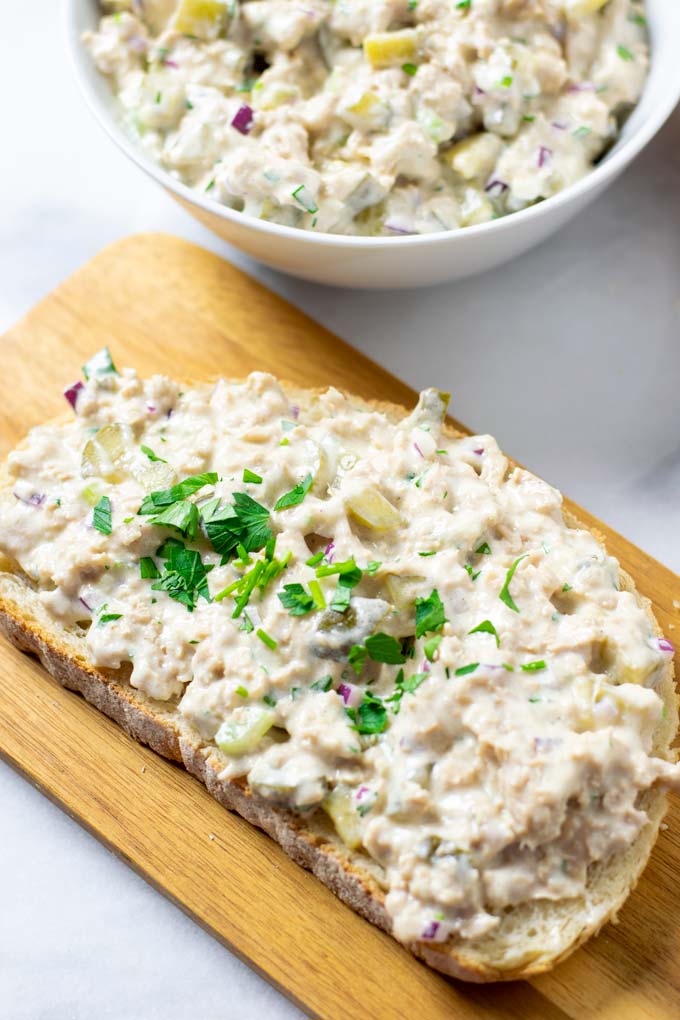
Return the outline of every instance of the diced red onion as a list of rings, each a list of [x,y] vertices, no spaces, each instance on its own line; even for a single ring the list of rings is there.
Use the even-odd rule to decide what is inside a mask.
[[[484,453],[484,448],[473,449],[473,453],[479,456],[483,455]]]
[[[250,106],[243,104],[236,113],[232,119],[231,126],[244,135],[248,135],[252,129],[254,112]]]
[[[509,190],[509,185],[505,182],[499,179],[490,180],[484,189],[486,193],[491,194],[495,192],[496,196],[502,195],[505,191]]]
[[[179,70],[179,64],[172,60],[166,58],[162,62],[163,66]]]
[[[596,87],[593,83],[587,82],[581,83],[575,83],[571,84],[567,90],[569,93],[592,92],[598,91]]]
[[[295,420],[298,420],[300,412],[300,407],[296,405],[292,405],[290,410],[292,418]]]
[[[135,35],[128,38],[128,47],[134,52],[140,54],[146,53],[147,49],[147,41],[141,36]]]
[[[673,655],[675,651],[673,644],[669,640],[665,638],[658,639],[658,644],[659,650],[669,655]]]
[[[386,230],[392,233],[404,236],[412,234],[414,232],[410,229],[399,225],[400,224],[394,223],[386,222],[384,226]]]
[[[78,381],[66,389],[63,394],[73,409],[75,410],[79,394],[84,389],[84,385],[82,381]]]
[[[337,689],[337,693],[341,696],[345,705],[349,707],[357,707],[361,700],[361,690],[355,685],[340,683]]]
[[[552,122],[552,127],[553,127],[558,130],[564,131],[568,129],[568,125],[555,121],[556,122]]]
[[[430,664],[429,662],[426,658],[422,663],[421,667],[420,672],[425,673],[429,673],[430,669]]]
[[[34,492],[27,496],[21,494],[15,490],[13,494],[15,498],[24,504],[35,507],[41,506],[44,502],[46,497],[42,494]]]
[[[358,801],[362,800],[365,796],[371,792],[369,787],[362,785],[358,790],[356,794],[356,800]]]
[[[151,404],[147,404],[147,412],[150,414],[154,414],[158,411],[156,406]]]
[[[417,442],[416,444],[414,441],[414,447],[420,457],[424,459],[424,455],[420,447]]]
[[[82,596],[80,596],[79,599],[80,603],[90,612],[92,612],[92,608]]]
[[[438,933],[440,928],[440,922],[436,921],[431,921],[424,930],[421,935],[421,939],[431,941],[437,940]]]
[[[551,158],[553,154],[553,150],[545,146],[541,146],[539,147],[537,163],[539,168],[543,168],[547,164]]]
[[[324,555],[329,564],[332,564],[334,558],[333,551],[335,547],[334,541],[332,539],[326,547],[324,551]]]

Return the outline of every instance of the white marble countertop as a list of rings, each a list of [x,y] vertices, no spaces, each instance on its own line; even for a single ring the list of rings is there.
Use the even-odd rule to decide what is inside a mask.
[[[350,293],[299,282],[253,266],[197,224],[120,154],[98,129],[78,96],[62,46],[57,7],[51,0],[35,0],[6,10],[0,40],[0,78],[4,83],[3,136],[0,151],[0,328],[6,328],[43,295],[107,243],[129,233],[156,229],[184,236],[239,263],[416,388],[433,382],[453,393],[453,413],[474,428],[494,433],[507,450],[676,571],[680,564],[680,110],[649,149],[605,197],[550,242],[506,268],[461,284],[407,293]],[[0,994],[3,1014],[12,1020],[55,1020],[155,1018],[177,1020],[193,1014],[244,1020],[265,1015],[272,1020],[300,1017],[300,1013],[5,766],[0,766],[0,904]]]

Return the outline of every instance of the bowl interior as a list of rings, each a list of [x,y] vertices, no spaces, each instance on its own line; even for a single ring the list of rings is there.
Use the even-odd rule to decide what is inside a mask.
[[[248,224],[258,230],[316,243],[332,242],[336,245],[364,247],[432,242],[433,238],[469,236],[505,228],[508,224],[536,214],[542,209],[560,202],[570,195],[595,185],[598,180],[621,169],[649,141],[671,113],[680,98],[680,64],[677,53],[680,42],[680,3],[676,0],[645,0],[652,44],[651,68],[643,95],[627,120],[616,144],[588,176],[547,201],[508,217],[463,230],[434,235],[417,235],[401,238],[372,238],[317,234],[265,222],[234,211],[200,195],[183,185],[152,161],[128,136],[118,124],[114,97],[106,80],[97,70],[81,42],[82,32],[95,28],[102,14],[97,0],[65,0],[67,40],[81,87],[92,110],[116,143],[148,173],[189,202],[225,219]]]

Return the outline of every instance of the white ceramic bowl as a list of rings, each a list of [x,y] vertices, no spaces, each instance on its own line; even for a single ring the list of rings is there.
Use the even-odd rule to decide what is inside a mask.
[[[492,268],[530,249],[556,231],[602,192],[642,150],[662,126],[680,99],[680,0],[646,0],[652,41],[651,70],[643,97],[626,124],[617,144],[588,176],[556,196],[527,209],[489,223],[449,232],[390,238],[373,238],[319,234],[261,221],[221,205],[184,186],[146,156],[123,131],[117,122],[113,97],[105,79],[98,72],[80,40],[83,30],[94,28],[100,15],[97,0],[65,0],[67,38],[77,77],[88,104],[107,133],[136,164],[161,185],[194,216],[222,238],[267,265],[300,277],[332,285],[365,288],[402,288],[433,284],[458,279]]]

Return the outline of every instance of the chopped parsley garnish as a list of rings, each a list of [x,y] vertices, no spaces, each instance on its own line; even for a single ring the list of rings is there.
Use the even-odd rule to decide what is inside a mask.
[[[277,593],[278,597],[282,604],[289,612],[290,616],[303,616],[310,612],[316,608],[314,599],[304,588],[302,584],[298,583],[285,584],[283,591]]]
[[[154,560],[150,557],[142,557],[140,560],[140,577],[143,579],[157,579],[161,576]]]
[[[140,449],[148,458],[152,462],[167,463],[167,461],[157,455],[152,449],[145,445],[141,445]]]
[[[83,374],[86,380],[90,380],[94,376],[110,374],[118,374],[111,357],[108,347],[104,347],[90,358],[82,367]]]
[[[442,634],[437,634],[426,641],[424,645],[424,653],[428,661],[432,662],[435,654],[442,639]]]
[[[270,707],[274,708],[277,703],[276,699],[269,695],[264,695],[262,699],[264,703]]]
[[[440,630],[446,622],[445,611],[437,590],[433,590],[427,598],[417,598],[415,602],[416,610],[416,638],[420,638],[426,633]]]
[[[403,655],[400,642],[393,637],[384,633],[380,632],[366,639],[365,646],[366,652],[371,660],[376,662],[388,664],[403,664],[406,660],[404,655]]]
[[[463,564],[464,568],[470,577],[473,582],[480,576],[481,570],[475,572],[469,564]]]
[[[216,472],[207,472],[194,476],[190,476],[167,490],[156,491],[147,495],[138,511],[138,515],[153,515],[157,514],[169,506],[186,499],[198,491],[206,485],[213,485],[219,480]]]
[[[117,620],[121,618],[123,614],[119,613],[107,613],[99,616],[97,622],[97,626],[102,626],[109,622]]]
[[[331,675],[326,675],[310,684],[310,690],[317,692],[325,692],[329,691],[333,683],[333,679]]]
[[[373,576],[382,565],[382,561],[370,561],[366,567],[366,571],[369,575]]]
[[[216,552],[222,556],[222,563],[226,563],[241,544],[247,552],[258,551],[269,543],[273,536],[269,523],[269,510],[244,493],[233,493],[233,505],[220,506],[220,499],[213,500],[201,507],[201,518],[207,536]]]
[[[469,631],[468,634],[471,635],[477,633],[487,633],[492,635],[495,639],[497,647],[500,647],[501,642],[495,627],[490,620],[486,620],[481,623]]]
[[[382,733],[387,727],[388,720],[387,711],[381,699],[366,692],[363,700],[357,709],[344,709],[353,724],[353,728],[360,734],[369,735]]]
[[[254,629],[254,625],[247,612],[243,612],[243,620],[240,628],[239,629],[247,633],[251,633]]]
[[[112,532],[112,526],[111,503],[109,497],[103,496],[95,506],[93,512],[93,526],[96,530],[105,535],[110,535]]]
[[[400,710],[401,701],[405,693],[414,693],[427,678],[429,674],[424,672],[416,673],[406,679],[403,669],[400,669],[395,680],[395,692],[387,698],[386,701],[392,703],[394,714],[398,714]]]
[[[491,555],[491,548],[487,542],[483,542],[474,552],[478,555]]]
[[[620,58],[628,62],[634,61],[634,55],[628,48],[623,45],[617,45],[617,52]]]
[[[474,672],[479,666],[479,662],[474,662],[456,669],[454,675],[457,676],[462,676],[470,674]]]
[[[290,491],[279,498],[274,507],[274,511],[280,511],[301,504],[312,486],[313,478],[311,474],[308,475]]]
[[[411,63],[406,63],[402,65],[402,70],[408,75],[412,77],[416,75],[418,69],[416,64]]]
[[[573,586],[572,586],[567,583],[565,583],[562,588],[562,593],[566,593],[572,590]]]
[[[263,480],[261,476],[250,470],[246,468],[243,472],[243,477],[242,479],[244,483],[261,484]]]
[[[359,675],[363,668],[368,653],[365,647],[361,645],[353,645],[348,656],[348,662],[356,674]]]
[[[527,557],[528,554],[524,554],[516,559],[507,572],[505,581],[502,589],[499,595],[500,600],[504,602],[512,611],[519,613],[520,611],[510,594],[509,587],[516,570],[520,562]]]
[[[418,554],[419,556],[424,558],[433,556],[437,554],[437,551],[420,551]]]
[[[167,507],[155,515],[151,521],[153,525],[166,527],[177,531],[192,542],[197,534],[199,526],[199,512],[196,504],[188,500],[182,500]]]
[[[173,599],[183,604],[191,612],[195,607],[200,596],[210,603],[211,599],[206,576],[214,567],[204,564],[198,551],[186,548],[183,543],[175,539],[169,539],[158,549],[158,555],[164,559],[165,571],[155,583],[151,586],[153,590],[163,590]]]
[[[236,688],[236,694],[245,699],[249,697],[249,691],[243,686],[241,685]]]
[[[521,664],[521,668],[523,671],[532,672],[543,670],[547,668],[546,664],[544,660],[537,660],[532,662]]]

